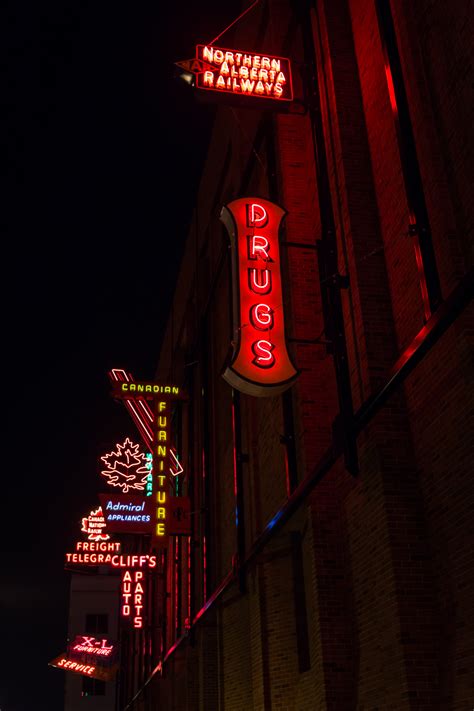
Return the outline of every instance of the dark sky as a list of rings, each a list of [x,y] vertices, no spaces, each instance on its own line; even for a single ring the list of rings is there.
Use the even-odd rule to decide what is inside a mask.
[[[0,711],[58,711],[63,708],[63,672],[47,666],[48,661],[65,649],[69,578],[63,569],[64,553],[76,536],[81,515],[96,502],[94,496],[99,487],[97,463],[106,443],[136,432],[123,407],[110,398],[107,370],[114,366],[129,368],[139,379],[152,379],[183,242],[188,228],[199,175],[215,110],[196,101],[189,88],[174,77],[173,62],[193,56],[195,43],[210,41],[237,16],[239,3],[193,2],[114,3],[83,0],[14,0],[2,13],[2,43],[8,68],[3,85],[2,153],[8,169],[2,172],[2,386],[4,409],[1,525],[0,610]]]

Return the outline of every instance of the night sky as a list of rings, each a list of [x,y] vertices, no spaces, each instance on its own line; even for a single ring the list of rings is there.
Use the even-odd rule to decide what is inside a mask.
[[[12,0],[1,21],[7,65],[3,94],[2,147],[8,169],[2,172],[2,387],[4,410],[1,525],[0,612],[0,711],[62,710],[64,673],[46,664],[65,649],[69,579],[64,569],[64,552],[74,544],[81,517],[97,504],[96,493],[100,487],[97,463],[107,444],[128,434],[139,440],[125,408],[110,397],[107,372],[112,366],[128,368],[138,379],[153,379],[164,325],[213,120],[214,107],[197,102],[189,87],[175,78],[173,62],[193,56],[195,43],[210,41],[236,17],[240,3],[100,3],[83,0]]]

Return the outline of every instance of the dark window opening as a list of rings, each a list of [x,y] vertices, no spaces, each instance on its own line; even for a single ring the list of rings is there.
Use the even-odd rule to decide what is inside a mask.
[[[97,633],[108,633],[108,614],[87,614],[86,617],[85,629],[86,633],[90,634]]]
[[[105,689],[105,682],[94,678],[87,677],[83,677],[82,690],[82,696],[104,696],[106,692]]]

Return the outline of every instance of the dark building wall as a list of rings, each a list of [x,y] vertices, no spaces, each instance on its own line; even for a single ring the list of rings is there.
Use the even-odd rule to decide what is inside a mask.
[[[118,602],[119,596],[119,584],[117,578],[103,574],[91,575],[81,575],[73,572],[70,583],[70,598],[68,628],[68,642],[72,642],[77,635],[89,635],[107,639],[117,645],[119,638]],[[86,707],[94,711],[115,711],[118,697],[118,679],[100,683],[78,674],[66,673],[64,711],[80,711]]]
[[[157,372],[158,381],[174,380],[188,389],[190,399],[183,407],[183,456],[187,468],[182,492],[192,496],[191,578],[185,547],[181,563],[182,630],[209,603],[149,686],[149,708],[236,711],[247,709],[310,711],[317,709],[466,709],[474,705],[473,659],[472,467],[473,441],[469,420],[473,399],[470,348],[472,313],[466,308],[357,436],[359,474],[352,477],[340,456],[280,529],[255,554],[253,546],[297,485],[316,470],[334,441],[334,422],[340,406],[333,350],[322,303],[332,273],[321,283],[322,263],[314,244],[323,238],[327,213],[317,178],[324,157],[327,166],[339,272],[350,280],[340,293],[352,401],[355,413],[386,384],[392,367],[431,318],[422,294],[415,236],[409,234],[410,210],[376,7],[374,0],[319,0],[303,17],[310,29],[320,106],[316,112],[278,113],[226,106],[219,108]],[[442,298],[446,300],[470,267],[472,147],[472,44],[465,4],[392,2],[391,6]],[[233,338],[229,247],[219,216],[222,204],[244,195],[261,195],[282,204],[288,212],[280,240],[300,246],[282,246],[287,332],[290,350],[301,373],[294,387],[284,397],[254,398],[233,392],[221,377]],[[281,1],[259,6],[241,23],[230,45],[289,56],[295,61],[296,96],[303,98],[300,73],[309,69],[300,26],[288,3]],[[322,145],[314,146],[314,116],[322,119]],[[235,476],[243,494],[236,526]],[[168,626],[168,649],[180,634]],[[231,572],[222,594],[211,597]],[[243,576],[238,566],[248,559]]]

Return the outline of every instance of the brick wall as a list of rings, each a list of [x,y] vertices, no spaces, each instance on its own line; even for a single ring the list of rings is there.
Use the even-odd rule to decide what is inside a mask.
[[[197,626],[156,685],[161,709],[308,711],[467,709],[474,705],[472,645],[473,625],[472,498],[472,434],[467,421],[472,408],[471,316],[465,312],[358,437],[360,476],[352,478],[340,459],[294,515],[248,567],[243,592],[235,582]],[[283,248],[288,335],[300,376],[292,391],[299,480],[310,473],[332,442],[332,425],[338,406],[334,366],[324,331],[317,252],[312,248],[321,235],[313,144],[309,114],[263,115],[260,111],[219,109],[177,290],[158,370],[158,377],[189,378],[186,362],[194,363],[192,381],[193,415],[184,455],[192,464],[194,508],[200,512],[194,526],[195,612],[203,603],[203,521],[209,516],[209,593],[231,569],[237,546],[230,388],[221,377],[232,337],[228,254],[219,215],[221,205],[245,191],[272,197],[288,210],[281,238],[308,246]],[[311,14],[340,273],[349,277],[349,288],[341,293],[353,402],[357,409],[385,383],[391,365],[423,326],[423,307],[414,246],[408,234],[408,209],[373,0],[318,0]],[[472,121],[467,95],[472,66],[464,4],[421,1],[417,5],[399,0],[392,5],[442,289],[445,297],[465,272],[469,261],[468,237],[472,230],[472,206],[467,188],[470,150],[467,139]],[[282,399],[241,396],[245,546],[247,551],[286,498]],[[279,0],[257,8],[247,29],[239,29],[241,46],[268,42],[272,49],[302,59],[301,40],[286,1]],[[270,126],[277,159],[275,177],[265,141],[253,144],[264,122]],[[209,478],[209,499],[201,482],[205,416],[210,432],[206,474]],[[296,569],[294,541],[301,546],[301,569]]]

